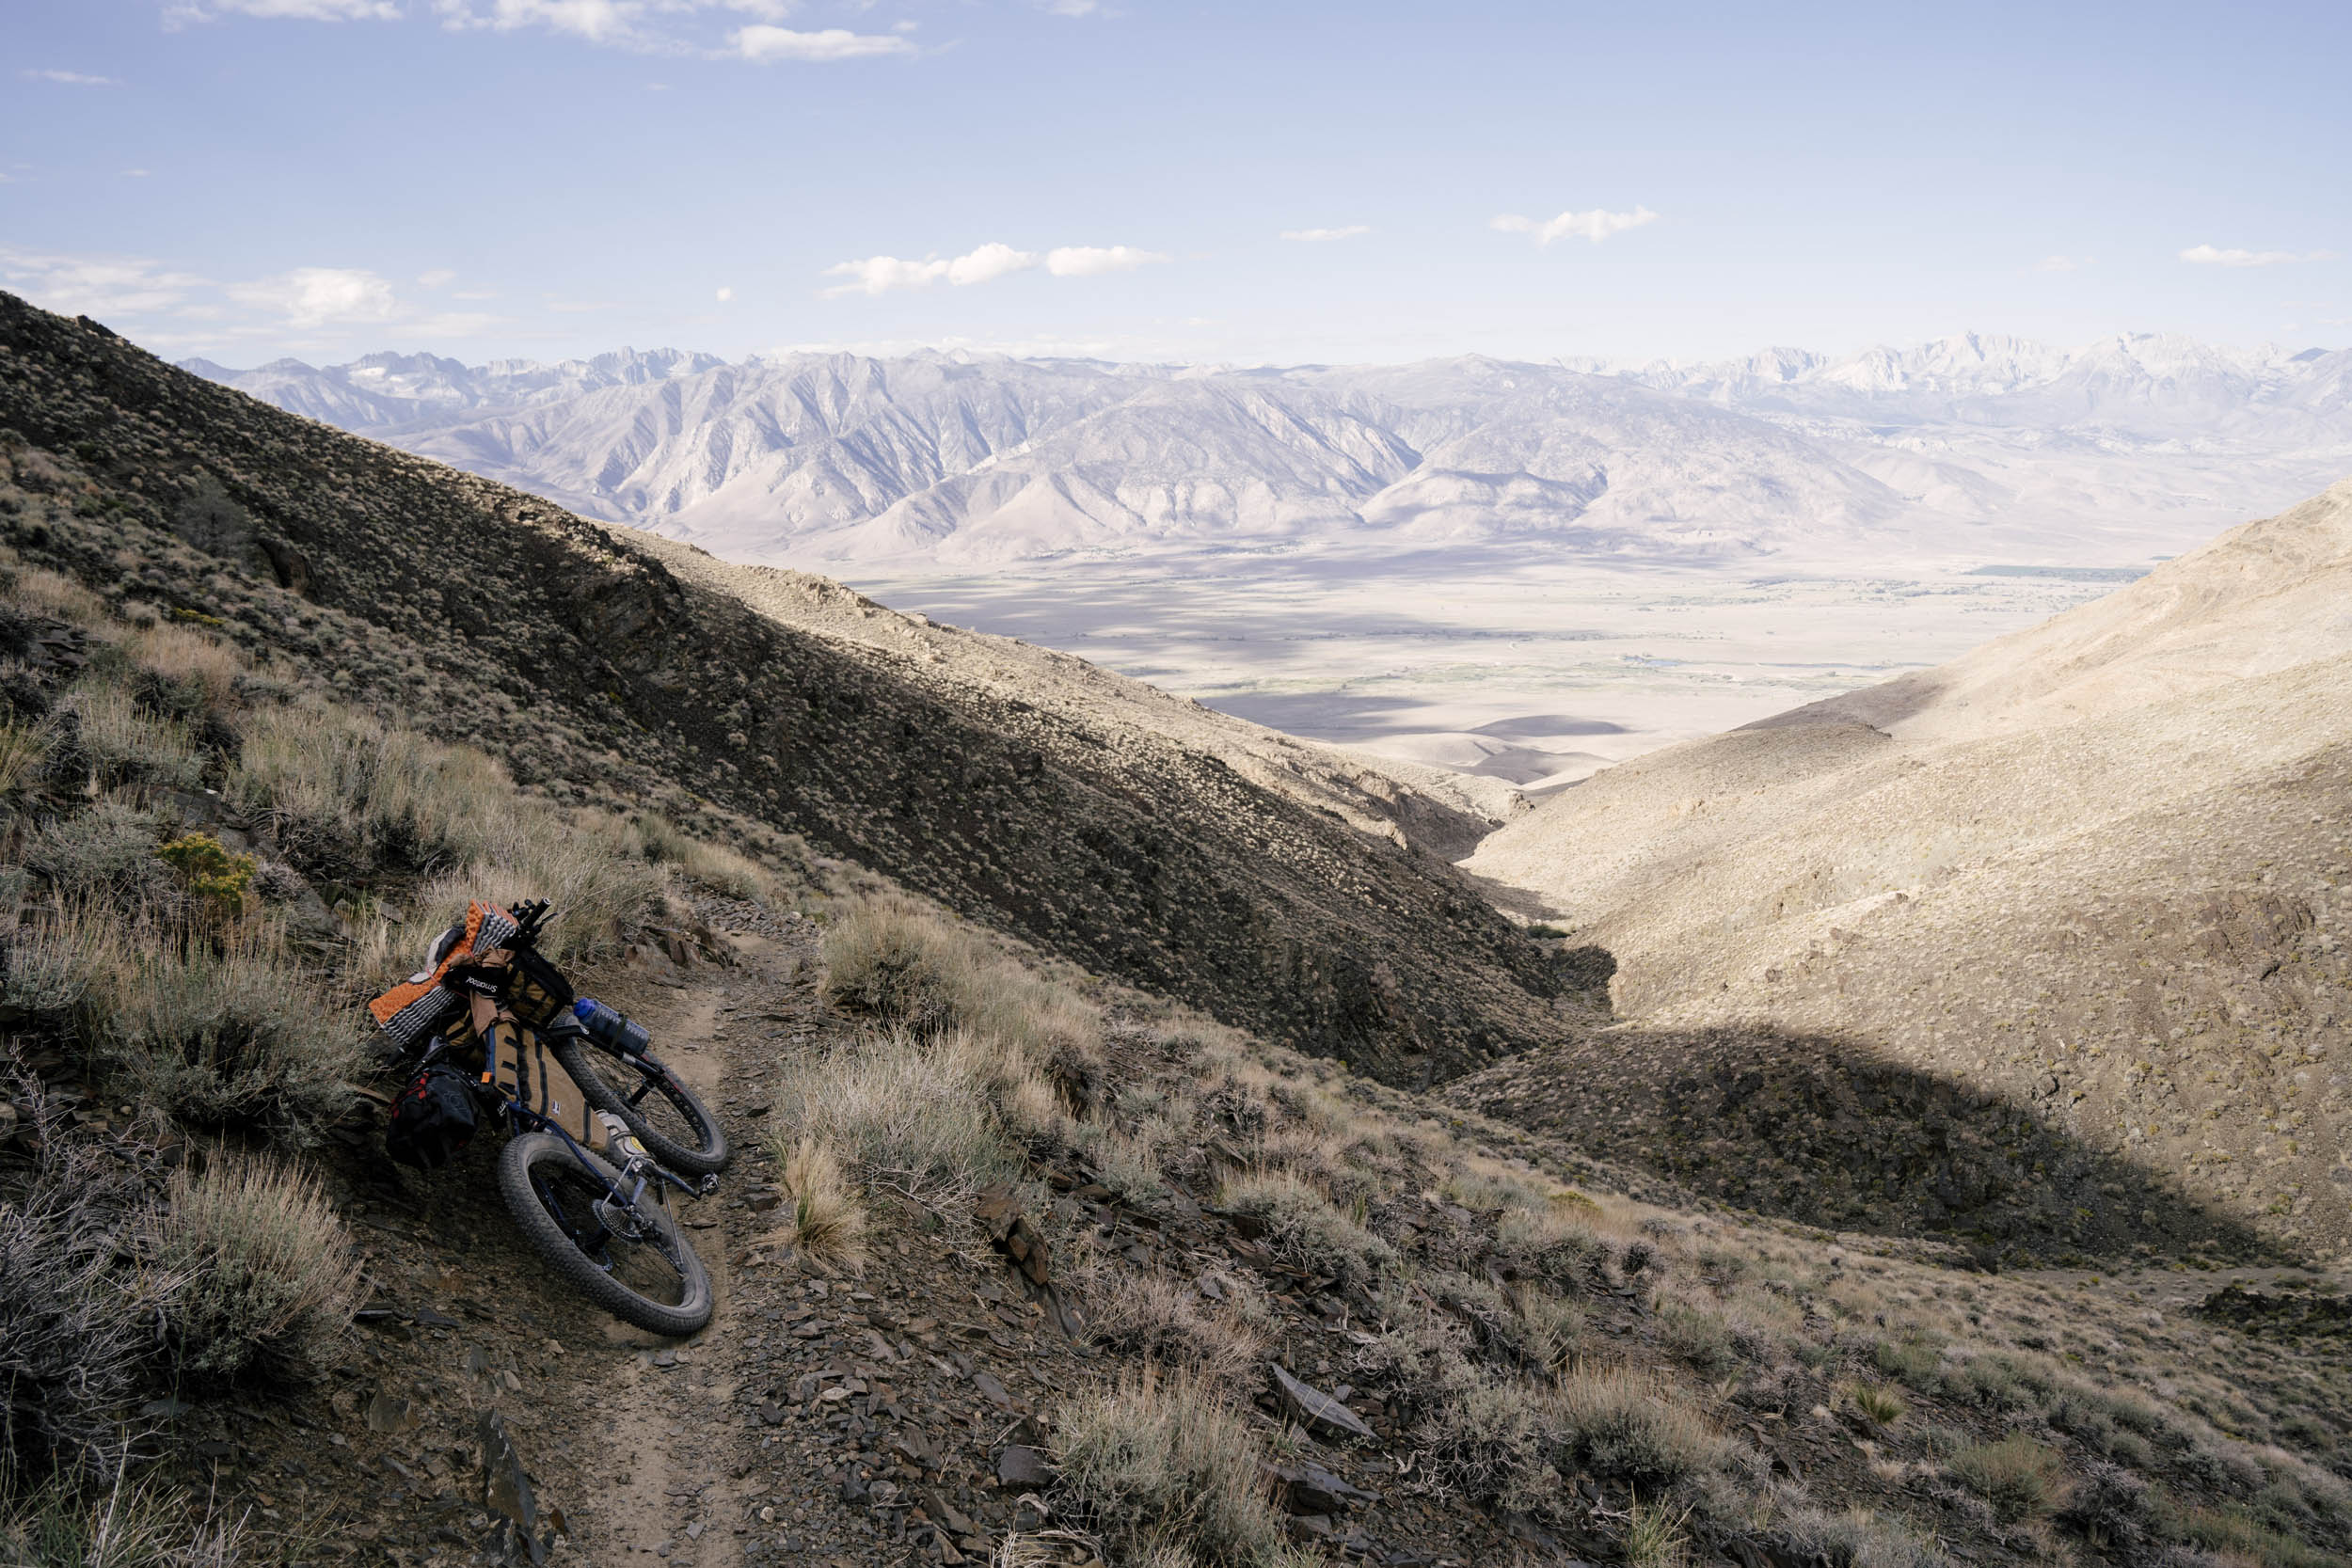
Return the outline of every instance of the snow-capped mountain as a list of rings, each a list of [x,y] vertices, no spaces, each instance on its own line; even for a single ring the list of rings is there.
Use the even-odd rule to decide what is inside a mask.
[[[1497,546],[1683,559],[1962,552],[1988,527],[2065,537],[2096,552],[2165,528],[2225,523],[2352,470],[2352,352],[2219,349],[2177,336],[2119,336],[2074,351],[1973,333],[1903,350],[1878,347],[1837,360],[1788,347],[1702,365],[1527,364],[1474,356],[1391,367],[1173,368],[926,352],[892,358],[798,353],[729,363],[704,354],[625,351],[550,366],[382,354],[322,370],[286,359],[245,372],[190,360],[189,368],[287,408],[548,496],[585,514],[645,526],[739,560],[982,564],[1074,552]]]

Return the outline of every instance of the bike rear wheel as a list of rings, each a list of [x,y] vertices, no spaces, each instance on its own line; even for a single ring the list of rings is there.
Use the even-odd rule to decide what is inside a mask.
[[[673,1073],[601,1051],[592,1051],[587,1037],[574,1033],[549,1040],[550,1050],[592,1107],[616,1115],[661,1164],[683,1176],[713,1175],[724,1168],[732,1153],[716,1116]],[[635,1080],[628,1092],[615,1086],[614,1080],[628,1084]]]
[[[561,1275],[593,1300],[626,1322],[660,1334],[683,1337],[701,1329],[712,1316],[713,1293],[707,1272],[669,1212],[657,1203],[650,1190],[634,1205],[623,1210],[610,1196],[620,1179],[603,1161],[548,1132],[512,1137],[501,1155],[498,1172],[501,1195],[526,1238]]]

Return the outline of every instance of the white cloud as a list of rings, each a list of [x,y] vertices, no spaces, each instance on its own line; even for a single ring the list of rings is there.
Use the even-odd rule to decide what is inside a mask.
[[[1360,224],[1332,228],[1313,228],[1281,231],[1279,237],[1286,241],[1319,243],[1343,240],[1370,232],[1370,226]]]
[[[2062,255],[2050,255],[2035,264],[2031,270],[2042,273],[2065,273],[2093,265],[2093,259],[2088,256],[2077,258]]]
[[[739,29],[728,37],[731,49],[744,59],[757,63],[783,60],[823,63],[863,57],[914,53],[913,41],[897,34],[865,35],[835,27],[806,33],[774,25],[756,24]]]
[[[302,267],[276,277],[230,287],[229,296],[239,303],[278,312],[290,327],[310,328],[339,322],[382,322],[396,316],[399,306],[389,281],[365,269]]]
[[[850,280],[822,292],[827,298],[858,293],[876,295],[893,291],[924,289],[943,279],[957,287],[987,282],[1009,275],[1041,267],[1054,277],[1085,277],[1127,270],[1169,260],[1168,256],[1123,245],[1057,247],[1041,255],[993,241],[954,259],[927,258],[918,261],[883,255],[842,262],[827,269],[825,276],[845,277]]]
[[[2236,248],[2217,248],[2210,245],[2201,245],[2179,252],[2181,261],[2198,264],[2211,264],[2233,267],[2254,267],[2333,259],[2335,253],[2328,251],[2296,253],[2274,251],[2256,252]]]
[[[58,69],[27,69],[21,71],[22,77],[64,85],[92,87],[111,87],[122,85],[119,79]]]
[[[137,258],[56,255],[0,247],[0,277],[37,306],[57,312],[100,317],[141,315],[157,312],[183,304],[190,290],[205,286],[205,280],[194,275],[165,270],[154,261]]]
[[[734,297],[734,289],[730,286],[721,286],[715,292],[715,297],[719,302],[723,303],[732,301]]]
[[[1038,266],[1040,259],[1035,253],[1019,250],[993,241],[961,256],[945,260],[933,258],[914,261],[883,255],[840,263],[827,269],[826,276],[845,277],[853,280],[823,292],[828,298],[855,293],[876,295],[896,290],[923,289],[943,278],[956,286],[977,284]]]
[[[174,14],[192,20],[207,20],[210,13],[239,14],[257,18],[315,21],[399,20],[399,8],[389,0],[202,0],[199,3],[179,7]]]
[[[1548,220],[1540,221],[1518,214],[1500,214],[1489,222],[1495,230],[1534,234],[1539,247],[1547,247],[1557,239],[1569,236],[1582,237],[1597,245],[1612,235],[1653,222],[1661,215],[1639,204],[1632,212],[1623,213],[1596,209],[1584,212],[1565,211]]]
[[[1066,17],[1076,18],[1097,13],[1099,9],[1098,0],[1040,0],[1040,8],[1051,14]]]
[[[126,168],[119,172],[123,178],[148,178],[151,174],[151,170],[144,168]]]
[[[961,286],[985,282],[1036,266],[1039,259],[1034,253],[1017,250],[1000,243],[988,243],[948,262],[946,276],[951,284]]]
[[[443,18],[444,25],[453,30],[489,29],[505,32],[537,25],[599,43],[636,42],[635,24],[645,8],[643,0],[491,0],[486,13],[477,11],[470,0],[434,0],[436,12]]]
[[[1124,245],[1104,247],[1078,246],[1058,247],[1049,252],[1045,259],[1046,269],[1056,277],[1084,277],[1134,269],[1146,264],[1168,261],[1170,258],[1165,254],[1146,251]]]
[[[440,268],[430,270],[419,276],[416,280],[419,285],[428,288],[440,288],[454,280],[456,274],[451,269]]]

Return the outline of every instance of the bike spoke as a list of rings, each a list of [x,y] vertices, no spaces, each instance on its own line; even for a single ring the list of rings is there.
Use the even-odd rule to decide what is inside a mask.
[[[673,1243],[657,1225],[639,1219],[636,1238],[619,1232],[597,1220],[597,1205],[609,1196],[603,1185],[577,1167],[568,1166],[548,1175],[533,1174],[533,1185],[544,1207],[583,1254],[632,1292],[661,1305],[675,1305],[685,1297],[686,1273]],[[622,1214],[624,1230],[631,1216]],[[648,1209],[653,1202],[649,1196],[643,1201]]]

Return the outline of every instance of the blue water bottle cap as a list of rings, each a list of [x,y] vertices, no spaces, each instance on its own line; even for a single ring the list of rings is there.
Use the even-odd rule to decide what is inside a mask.
[[[571,1009],[577,1019],[584,1022],[593,1019],[597,1005],[594,999],[583,996],[577,998]]]

